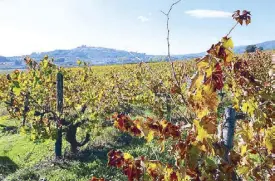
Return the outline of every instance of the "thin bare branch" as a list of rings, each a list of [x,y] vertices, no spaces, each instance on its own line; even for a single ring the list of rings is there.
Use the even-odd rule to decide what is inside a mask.
[[[174,2],[170,7],[169,11],[166,13],[162,11],[161,12],[165,15],[167,19],[166,23],[167,35],[167,46],[168,54],[167,58],[168,56],[168,61],[170,62],[172,71],[171,72],[172,76],[176,83],[177,87],[181,88],[181,84],[180,82],[177,78],[175,70],[174,64],[171,59],[170,48],[170,31],[169,26],[170,14],[174,6],[180,2],[181,2],[181,0],[177,0],[179,1]],[[183,94],[181,92],[181,96],[183,100],[183,102],[186,104],[187,103],[185,99],[184,98]]]
[[[174,5],[178,4],[181,0],[179,0],[177,1],[171,5],[171,6],[167,14],[169,15]]]
[[[171,61],[170,50],[170,31],[169,26],[170,14],[174,6],[180,2],[182,0],[179,0],[177,1],[171,5],[169,10],[166,14],[164,11],[160,11],[166,16],[167,20],[166,24],[167,26],[166,25],[167,30],[167,37],[168,53],[168,57],[169,61]]]
[[[231,29],[226,36],[227,38],[235,28],[239,23],[237,22]]]

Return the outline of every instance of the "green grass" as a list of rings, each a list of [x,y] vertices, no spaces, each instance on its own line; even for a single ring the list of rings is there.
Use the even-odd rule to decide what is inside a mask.
[[[119,149],[124,152],[128,152],[136,157],[143,155],[147,155],[150,159],[159,159],[163,161],[170,161],[166,152],[162,153],[158,151],[157,143],[146,143],[144,139],[133,138],[129,135],[118,132],[114,127],[108,127],[103,130],[101,130],[99,134],[95,131],[89,144],[82,148],[79,155],[75,158],[67,159],[58,162],[54,161],[54,140],[49,140],[42,142],[32,142],[29,135],[21,135],[18,133],[13,134],[9,133],[0,133],[0,181],[4,176],[6,180],[18,181],[31,180],[37,180],[45,178],[49,181],[88,181],[92,176],[101,177],[114,181],[125,181],[128,179],[123,174],[121,170],[107,166],[107,153],[112,149]],[[7,116],[2,116],[0,119],[0,124],[8,126],[15,126],[16,121],[11,119]],[[63,153],[65,153],[68,148],[68,144],[64,139],[63,144]]]
[[[16,131],[12,133],[4,132],[1,126],[14,126],[19,127],[20,122],[9,117],[7,112],[0,106],[0,110],[3,114],[0,117],[0,181],[1,177],[8,181],[38,180],[44,178],[48,181],[88,181],[92,176],[101,177],[114,181],[127,181],[126,177],[121,170],[107,166],[108,159],[106,154],[112,149],[117,149],[131,154],[135,157],[145,155],[154,160],[159,160],[172,163],[167,152],[160,153],[157,142],[146,143],[145,139],[134,138],[117,130],[112,126],[100,129],[101,130],[92,130],[90,142],[82,148],[81,147],[80,153],[77,157],[68,159],[66,156],[62,161],[56,162],[54,158],[54,140],[50,140],[35,142],[30,140],[30,135],[23,135]],[[67,151],[69,150],[69,144],[63,139],[63,154],[67,155]],[[142,114],[146,116],[153,116],[152,111],[145,110]]]
[[[0,170],[0,174],[6,177],[6,180],[38,180],[42,178],[46,178],[48,180],[87,180],[92,177],[92,175],[102,176],[111,178],[115,175],[117,177],[113,180],[126,180],[125,177],[121,173],[121,172],[113,168],[106,167],[107,163],[107,153],[109,149],[96,150],[91,150],[87,149],[86,153],[83,151],[83,155],[75,159],[62,161],[61,163],[56,163],[53,161],[54,155],[54,141],[49,140],[44,142],[36,143],[30,140],[29,136],[25,135],[15,134],[2,134],[0,138],[0,162],[7,158],[11,161],[7,163],[12,165],[16,170],[12,169],[2,168]],[[63,154],[65,150],[67,145],[64,140],[64,147]]]

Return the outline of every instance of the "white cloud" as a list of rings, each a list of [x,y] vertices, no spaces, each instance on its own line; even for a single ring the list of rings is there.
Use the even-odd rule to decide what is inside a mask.
[[[204,10],[196,9],[198,10],[194,10],[186,11],[185,13],[193,17],[202,18],[226,18],[231,17],[232,13],[223,11],[213,10]]]
[[[136,18],[142,22],[146,22],[149,21],[149,18],[148,18],[144,16],[138,16],[140,17]]]

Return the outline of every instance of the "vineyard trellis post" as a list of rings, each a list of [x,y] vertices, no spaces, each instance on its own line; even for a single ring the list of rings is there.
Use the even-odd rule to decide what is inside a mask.
[[[243,119],[247,116],[244,113],[238,112],[233,108],[232,107],[229,107],[225,108],[224,118],[222,130],[222,142],[226,149],[224,157],[224,160],[229,163],[230,163],[229,154],[230,151],[233,147],[234,134],[236,122],[239,119]],[[239,180],[236,173],[234,171],[232,174],[232,179],[235,181],[235,180]]]
[[[55,150],[56,158],[60,158],[62,154],[62,126],[60,120],[60,115],[62,114],[63,110],[63,74],[60,72],[57,73],[56,83],[57,87],[56,91],[57,101],[57,110],[59,114],[57,122],[57,136],[55,146]]]
[[[228,107],[225,109],[224,120],[222,132],[222,137],[223,143],[225,146],[227,150],[226,154],[225,152],[225,157],[224,157],[227,162],[228,160],[228,152],[232,149],[233,145],[234,132],[236,120],[236,113],[235,109],[231,107]]]

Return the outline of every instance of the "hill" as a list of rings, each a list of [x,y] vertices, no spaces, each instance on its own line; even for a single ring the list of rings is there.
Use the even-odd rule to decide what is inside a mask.
[[[99,65],[104,64],[113,64],[132,63],[141,61],[139,60],[140,59],[143,61],[147,61],[154,56],[147,55],[144,53],[130,52],[121,50],[111,49],[112,48],[92,47],[84,45],[83,45],[81,46],[73,49],[67,50],[57,50],[46,52],[37,53],[33,53],[29,55],[30,57],[36,59],[34,60],[39,60],[43,58],[46,54],[50,57],[54,57],[56,61],[58,64],[75,65],[76,60],[81,59],[79,60],[85,61],[92,62],[90,63]],[[9,59],[15,60],[19,58],[23,60],[23,56],[19,57],[9,57]],[[138,60],[136,57],[140,58]]]
[[[0,56],[0,62],[8,62],[9,61],[6,57],[2,56]]]
[[[258,47],[263,47],[264,50],[271,50],[275,49],[275,40],[271,40],[273,41],[268,41],[260,43],[254,44]],[[242,45],[244,46],[238,46],[234,48],[234,51],[237,53],[244,53],[245,51],[245,49],[247,45]]]
[[[75,66],[78,59],[89,62],[95,65],[117,64],[136,63],[142,61],[149,62],[153,62],[166,60],[166,55],[148,55],[144,53],[130,52],[122,50],[118,50],[109,48],[98,47],[94,47],[83,45],[76,48],[68,50],[57,50],[46,52],[37,53],[33,53],[29,56],[37,60],[41,60],[45,55],[55,58],[57,64],[65,66]],[[14,62],[15,67],[19,68],[18,67],[23,60],[24,56],[4,57],[0,55],[0,62],[10,62],[10,63]],[[200,53],[189,54],[179,55],[173,55],[171,59],[187,59],[200,57],[205,55],[205,51]],[[254,44],[258,47],[263,47],[264,50],[270,50],[275,49],[275,40],[272,41],[268,41],[256,44]],[[246,45],[241,46],[236,46],[233,50],[237,53],[241,53],[245,52]],[[13,65],[8,64],[10,68],[14,68]]]
[[[263,47],[263,50],[274,50],[275,48],[275,40],[271,40],[273,41],[268,41],[260,43],[254,44],[255,45],[258,47]],[[182,55],[177,55],[177,57],[182,57],[187,58],[185,57],[192,58],[200,57],[206,54],[204,53],[206,52],[201,52],[201,53],[190,54]],[[246,48],[249,45],[240,45],[242,46],[237,46],[234,48],[234,52],[238,54],[244,53]]]

